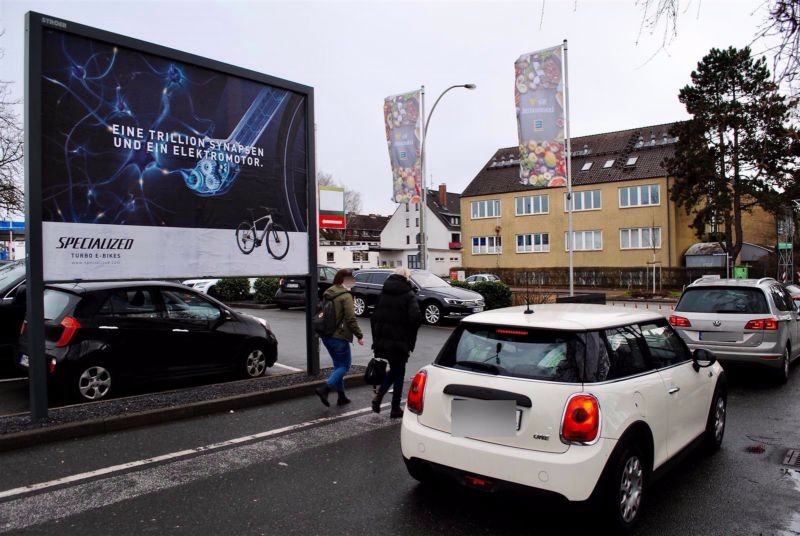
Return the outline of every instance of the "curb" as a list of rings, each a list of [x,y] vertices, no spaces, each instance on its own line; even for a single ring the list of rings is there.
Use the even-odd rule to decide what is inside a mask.
[[[205,401],[130,414],[126,414],[80,422],[0,435],[0,452],[12,450],[51,442],[77,438],[168,422],[277,402],[290,399],[311,395],[314,389],[323,384],[324,379],[285,387]],[[345,375],[344,382],[347,387],[363,386],[363,373]]]

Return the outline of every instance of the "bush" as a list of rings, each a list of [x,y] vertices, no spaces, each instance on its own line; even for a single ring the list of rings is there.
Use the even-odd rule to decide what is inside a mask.
[[[231,278],[221,278],[215,285],[216,294],[221,301],[229,302],[232,301],[240,301],[249,298],[249,291],[250,287],[248,278],[238,277]]]
[[[261,304],[271,304],[275,302],[275,295],[279,286],[279,279],[274,277],[262,277],[257,279],[254,284],[255,292],[255,302]]]
[[[455,280],[451,280],[449,281],[451,285],[451,286],[455,287],[468,289],[472,289],[471,285],[465,281]]]
[[[511,306],[512,302],[512,293],[510,287],[503,282],[495,281],[484,281],[478,282],[471,286],[466,287],[482,295],[485,301],[486,309],[494,309]]]

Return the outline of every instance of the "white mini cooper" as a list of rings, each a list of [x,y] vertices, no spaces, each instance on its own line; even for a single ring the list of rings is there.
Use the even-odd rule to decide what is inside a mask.
[[[614,525],[629,532],[640,516],[644,492],[653,472],[691,445],[703,444],[712,451],[718,449],[723,439],[726,411],[726,385],[724,373],[711,352],[699,349],[692,354],[664,317],[655,313],[626,311],[600,305],[560,304],[536,306],[530,314],[521,306],[476,314],[462,320],[434,362],[417,372],[411,384],[401,431],[402,453],[411,476],[423,482],[437,475],[451,476],[467,486],[494,491],[523,485],[576,501],[600,505]]]

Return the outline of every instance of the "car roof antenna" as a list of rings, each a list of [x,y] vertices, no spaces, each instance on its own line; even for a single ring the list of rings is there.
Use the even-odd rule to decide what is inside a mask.
[[[523,314],[533,314],[534,312],[530,307],[530,273],[526,271],[525,273],[526,285],[526,309]]]

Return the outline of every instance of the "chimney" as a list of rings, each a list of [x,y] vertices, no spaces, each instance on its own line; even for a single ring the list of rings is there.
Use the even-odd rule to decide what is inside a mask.
[[[447,198],[446,185],[442,183],[442,184],[439,185],[439,202],[440,206],[447,208]]]

